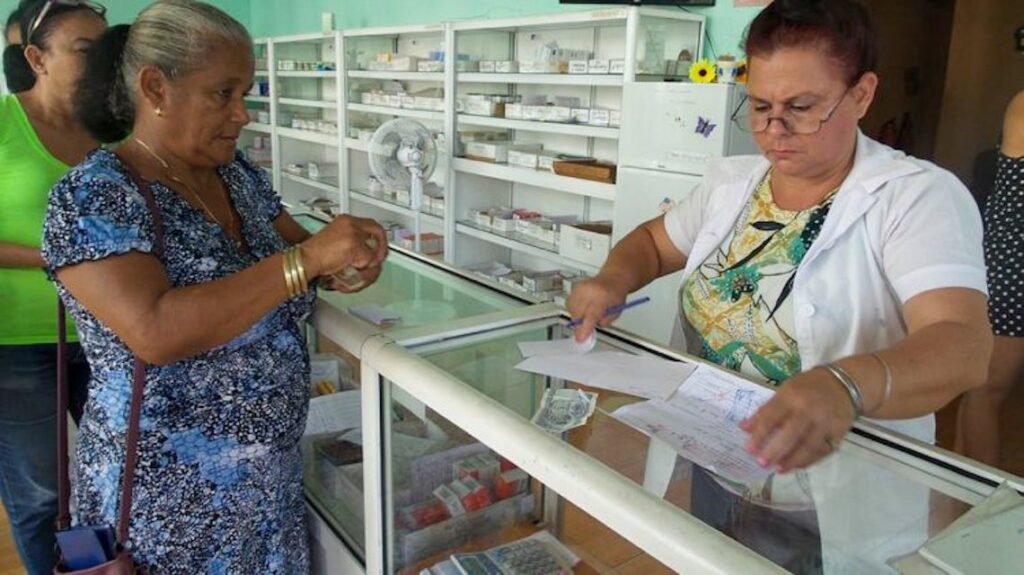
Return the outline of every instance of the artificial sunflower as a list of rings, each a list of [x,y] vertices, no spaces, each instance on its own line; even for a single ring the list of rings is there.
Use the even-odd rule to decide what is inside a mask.
[[[746,84],[748,79],[749,66],[747,59],[742,59],[737,64],[737,75],[736,79],[737,83]]]
[[[714,65],[706,59],[702,59],[690,66],[689,77],[693,83],[710,83],[715,81],[716,75],[716,69]]]

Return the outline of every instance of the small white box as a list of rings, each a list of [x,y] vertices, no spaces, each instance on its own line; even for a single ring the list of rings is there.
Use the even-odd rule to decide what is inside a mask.
[[[364,92],[360,94],[360,103],[367,105],[372,105],[373,101],[373,94],[369,92]]]
[[[402,106],[404,96],[399,94],[387,95],[387,101],[386,105],[393,108],[401,108]]]
[[[609,74],[625,74],[625,59],[613,59],[609,61]]]
[[[538,151],[542,149],[541,144],[515,145],[509,142],[466,142],[466,155],[491,161],[498,163],[507,163],[509,150],[513,149],[526,151],[533,150]]]
[[[612,110],[609,115],[609,127],[620,127],[621,123],[621,111],[617,110]]]
[[[439,98],[431,98],[433,104],[432,109],[433,111],[437,111],[444,112],[445,108],[444,98],[437,97]]]
[[[495,102],[480,98],[467,98],[464,103],[463,109],[463,113],[471,115],[484,116],[494,116],[497,109]]]
[[[473,210],[471,213],[472,221],[478,225],[487,228],[492,228],[492,214],[487,210]]]
[[[547,106],[530,106],[524,105],[523,110],[522,119],[530,121],[543,121]]]
[[[572,119],[572,108],[561,106],[547,106],[543,114],[542,120],[547,122],[564,123],[569,123]]]
[[[609,74],[610,64],[608,60],[601,60],[593,59],[588,62],[589,66],[589,74]]]
[[[611,235],[612,231],[611,222],[594,222],[588,223],[561,226],[559,244],[559,254],[566,258],[596,267],[602,266],[607,258],[611,245]]]
[[[590,118],[588,124],[594,126],[607,127],[610,122],[610,111],[603,109],[591,109]]]
[[[571,113],[573,121],[577,123],[584,124],[588,124],[590,119],[590,113],[592,111],[588,108],[574,108]]]
[[[371,94],[371,104],[378,106],[388,106],[389,99],[387,95],[383,93],[375,92]]]
[[[569,74],[589,74],[589,68],[588,61],[584,60],[573,60],[569,62]]]
[[[496,62],[489,60],[484,60],[479,62],[479,71],[482,73],[495,73],[496,69]]]
[[[395,55],[390,62],[390,70],[395,71],[411,72],[417,70],[420,58],[415,56],[403,56]]]
[[[566,73],[568,69],[568,62],[563,60],[524,60],[519,62],[519,71],[524,74],[528,73],[543,74],[557,74]]]
[[[409,190],[395,190],[395,202],[399,204],[407,206],[411,204],[411,194]]]
[[[505,103],[505,119],[523,119],[523,105],[516,103]]]
[[[548,271],[546,272],[531,272],[524,274],[522,281],[523,287],[529,291],[536,293],[561,289],[563,281],[561,274],[557,271]]]
[[[557,158],[557,154],[549,152],[544,152],[538,155],[538,169],[554,172],[553,165]]]
[[[402,107],[406,109],[420,109],[417,105],[417,98],[410,95],[406,95],[402,97]]]
[[[261,111],[263,110],[257,112],[257,119],[258,123],[265,124],[270,124],[271,120],[269,111]]]
[[[446,206],[444,197],[430,197],[429,204],[430,212],[436,215],[443,217],[446,210]]]
[[[513,166],[534,169],[536,169],[538,165],[538,155],[536,152],[516,150],[510,150],[508,153],[508,165]]]
[[[457,60],[456,70],[461,73],[474,73],[480,71],[480,62],[472,60]]]
[[[520,70],[519,63],[515,61],[496,61],[495,66],[494,73],[518,73]]]
[[[492,229],[499,232],[506,233],[515,231],[516,227],[516,219],[513,218],[511,214],[499,214],[492,217]]]
[[[427,73],[444,72],[444,61],[430,60],[417,62],[417,71]]]

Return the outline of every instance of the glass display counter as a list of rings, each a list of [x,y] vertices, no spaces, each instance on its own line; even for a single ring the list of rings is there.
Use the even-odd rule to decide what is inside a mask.
[[[348,556],[347,563],[322,557],[314,562],[316,573],[393,573],[459,573],[451,558],[478,565],[506,559],[576,573],[895,573],[891,562],[910,553],[991,494],[1004,481],[1020,492],[1022,481],[868,423],[858,423],[835,453],[807,471],[775,476],[752,489],[723,481],[692,464],[665,443],[623,422],[614,412],[646,400],[624,393],[518,370],[520,343],[566,337],[566,317],[552,305],[531,305],[412,256],[396,253],[378,284],[355,296],[324,296],[314,321],[314,351],[346,360],[351,369],[339,391],[314,397],[303,447],[307,493],[317,530],[313,539],[335,537]],[[578,389],[597,394],[595,409],[583,425],[562,433],[547,433],[531,422],[547,390]],[[351,316],[347,308],[369,302],[382,306],[416,300],[446,302],[445,315],[400,326],[380,327]],[[681,362],[697,361],[614,329],[601,331],[597,351],[614,351]]]

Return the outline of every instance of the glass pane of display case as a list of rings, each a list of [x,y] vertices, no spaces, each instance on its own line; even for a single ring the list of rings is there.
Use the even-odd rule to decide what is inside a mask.
[[[333,528],[354,550],[364,550],[364,526],[361,476],[335,470],[362,459],[361,451],[335,445],[335,440],[346,432],[360,429],[359,380],[360,358],[323,334],[313,333],[310,339],[312,366],[311,382],[312,396],[307,434],[302,443],[307,494]],[[383,273],[374,285],[354,295],[320,291],[320,298],[371,328],[367,333],[384,332],[426,325],[441,325],[445,322],[525,306],[522,302],[447,272],[398,251],[393,251],[384,265]],[[371,324],[361,310],[378,309],[397,317],[398,321],[381,325]],[[297,220],[313,232],[323,225],[319,219],[297,214]]]
[[[423,573],[509,573],[538,574],[643,573],[656,574],[673,572],[503,457],[500,451],[482,443],[449,420],[415,402],[401,387],[392,383],[391,424],[391,493],[393,513],[392,564],[396,573],[412,575]],[[511,401],[517,402],[532,396],[528,390]]]
[[[569,388],[597,394],[596,408],[584,424],[561,434],[563,440],[639,484],[660,485],[665,499],[788,570],[797,573],[843,572],[890,573],[888,562],[913,551],[972,507],[952,495],[977,501],[993,488],[968,480],[973,496],[962,496],[965,479],[958,476],[955,484],[938,472],[928,473],[911,454],[882,455],[864,441],[843,443],[839,451],[808,470],[785,474],[770,473],[745,483],[714,474],[678,454],[669,444],[655,439],[615,415],[621,408],[648,400],[642,397],[517,370],[515,366],[524,360],[517,344],[566,336],[563,320],[551,319],[416,347],[413,351],[523,417],[532,418],[547,389]],[[620,351],[657,358],[657,354],[642,350],[628,340],[602,334],[595,351]]]
[[[648,12],[641,11],[637,37],[637,75],[640,80],[660,81],[664,79],[681,80],[688,77],[689,67],[697,59],[701,41],[701,23],[697,21],[675,19],[658,16]]]

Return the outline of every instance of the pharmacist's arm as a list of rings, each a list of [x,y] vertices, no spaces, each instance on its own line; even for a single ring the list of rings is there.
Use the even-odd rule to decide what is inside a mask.
[[[0,268],[41,268],[45,267],[45,263],[43,259],[39,248],[8,242],[0,242]]]
[[[639,289],[658,278],[682,269],[686,263],[686,257],[671,240],[666,230],[664,217],[659,216],[642,224],[620,241],[613,249],[596,277],[576,284],[567,303],[568,310],[574,319],[582,319],[583,323],[576,331],[576,338],[581,341],[587,338],[597,325],[606,325],[614,321],[615,317],[603,318],[606,308],[623,303],[628,294]]]

